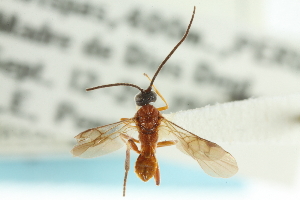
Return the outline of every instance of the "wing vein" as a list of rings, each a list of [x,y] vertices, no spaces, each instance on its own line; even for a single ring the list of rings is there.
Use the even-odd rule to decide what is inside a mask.
[[[238,170],[237,164],[235,160],[231,155],[231,154],[226,151],[218,145],[214,143],[199,137],[196,135],[184,129],[170,121],[164,119],[162,122],[162,131],[171,135],[175,136],[179,141],[176,146],[180,150],[184,153],[189,155],[196,160],[205,172],[211,176],[216,177],[221,177],[225,178],[233,176]]]

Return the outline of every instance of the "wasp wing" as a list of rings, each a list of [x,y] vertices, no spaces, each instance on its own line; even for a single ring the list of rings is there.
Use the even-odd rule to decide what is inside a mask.
[[[218,177],[227,178],[232,176],[237,173],[238,167],[236,161],[232,155],[224,150],[223,148],[218,145],[214,143],[199,137],[190,132],[187,131],[175,124],[163,118],[161,126],[161,131],[165,134],[173,135],[179,141],[176,145],[178,149],[179,149],[184,153],[189,155],[197,161],[205,172],[209,175],[214,177]]]
[[[120,137],[119,138],[120,134],[126,134],[130,132],[136,130],[136,128],[130,124],[135,122],[131,119],[127,119],[122,121],[107,125],[89,129],[75,136],[75,140],[76,138],[78,143],[70,152],[75,156],[83,158],[90,158],[104,155],[110,153],[119,149],[125,144]]]

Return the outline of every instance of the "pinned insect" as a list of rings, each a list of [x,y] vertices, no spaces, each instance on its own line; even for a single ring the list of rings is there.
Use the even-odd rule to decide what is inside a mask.
[[[188,35],[194,16],[196,8],[194,6],[193,14],[187,29],[183,37],[164,60],[158,68],[152,79],[147,76],[150,81],[149,87],[145,90],[136,85],[128,83],[118,83],[99,86],[87,89],[87,91],[108,87],[117,86],[129,86],[137,88],[140,92],[135,96],[136,105],[140,107],[133,118],[122,118],[121,121],[111,124],[86,130],[75,137],[78,143],[71,151],[74,156],[85,158],[90,158],[104,155],[119,149],[125,144],[127,147],[126,152],[125,169],[125,173],[123,189],[123,196],[125,196],[127,177],[129,169],[130,159],[130,149],[139,154],[135,166],[135,172],[141,180],[146,181],[154,177],[157,186],[160,184],[160,172],[158,162],[155,155],[157,147],[162,147],[176,145],[179,150],[195,159],[209,176],[227,178],[233,176],[238,170],[237,164],[235,160],[231,155],[218,145],[214,143],[201,138],[173,123],[164,118],[160,112],[169,108],[166,101],[153,84],[155,79],[162,68],[167,61]],[[165,102],[165,107],[156,108],[149,103],[156,102],[157,95]],[[174,140],[161,141],[162,138],[168,138]],[[138,139],[132,137],[138,132]],[[140,143],[140,148],[136,145]]]

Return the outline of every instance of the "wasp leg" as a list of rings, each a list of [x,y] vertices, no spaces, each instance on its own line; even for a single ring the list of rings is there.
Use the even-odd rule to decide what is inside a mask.
[[[129,136],[124,134],[121,134],[121,137],[124,143],[125,143],[130,140],[131,140],[136,143],[140,143],[140,141]]]
[[[165,141],[159,142],[157,143],[157,147],[163,147],[175,145],[178,141],[176,140],[171,140],[169,141]],[[154,178],[157,186],[158,185],[160,184],[160,174],[159,165],[157,164],[156,172],[155,173]]]
[[[160,185],[160,172],[158,162],[157,164],[156,171],[154,175],[154,178],[157,186]]]
[[[156,88],[153,84],[152,87],[154,91],[162,100],[165,104],[165,106],[157,108],[159,111],[167,110],[169,107],[167,102],[163,96],[161,94]],[[144,73],[144,77],[145,75],[150,81],[151,83],[151,77],[150,79],[148,75]]]
[[[126,192],[126,187],[128,172],[130,168],[130,151],[131,149],[135,151],[136,153],[140,154],[140,150],[139,152],[137,145],[136,146],[135,141],[139,141],[126,135],[122,134],[121,135],[122,140],[126,143],[127,149],[126,147],[126,152],[125,167],[125,171],[123,187],[123,196],[125,196]]]
[[[177,144],[178,141],[176,140],[172,140],[168,141],[164,141],[160,142],[157,143],[157,147],[161,147],[170,146]]]
[[[125,166],[125,172],[123,186],[123,197],[125,197],[126,191],[126,187],[128,172],[130,168],[130,147],[131,146],[127,145],[126,153]]]
[[[131,118],[122,118],[119,120],[124,121],[129,119]]]
[[[128,146],[129,144],[130,148],[131,149],[137,153],[140,154],[141,153],[139,149],[138,151],[138,148],[135,142],[133,141],[136,139],[129,139],[127,143]]]

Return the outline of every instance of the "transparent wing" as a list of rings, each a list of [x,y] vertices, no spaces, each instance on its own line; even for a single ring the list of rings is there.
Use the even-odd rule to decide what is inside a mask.
[[[123,133],[127,135],[128,132],[136,131],[136,128],[130,124],[134,123],[132,119],[128,119],[126,120],[107,125],[86,130],[74,137],[77,139],[78,144],[74,146],[71,152],[74,156],[77,156],[83,158],[90,158],[104,155],[110,153],[119,149],[125,144],[119,136]]]
[[[201,138],[187,131],[175,124],[163,118],[160,130],[165,134],[169,134],[172,138],[172,134],[178,140],[177,147],[179,149],[184,153],[189,155],[197,161],[205,172],[209,175],[214,177],[218,177],[227,178],[232,176],[237,173],[238,167],[236,161],[232,155],[224,150],[223,148],[218,145],[214,143]]]

